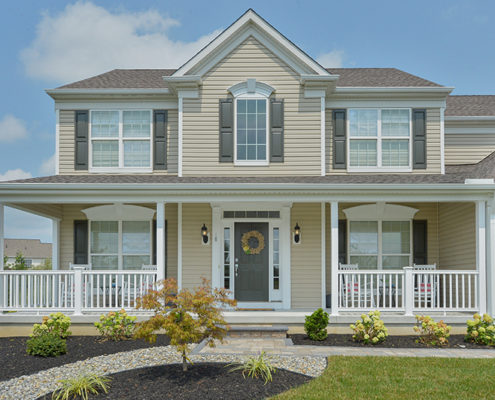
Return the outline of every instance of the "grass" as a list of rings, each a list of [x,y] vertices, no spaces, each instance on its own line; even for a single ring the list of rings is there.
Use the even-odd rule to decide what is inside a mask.
[[[403,400],[432,399],[438,400],[449,399],[495,399],[495,387],[492,383],[495,372],[495,359],[423,358],[375,357],[355,357],[335,356],[328,359],[328,367],[320,377],[308,383],[272,398],[272,400],[337,399],[399,399]]]

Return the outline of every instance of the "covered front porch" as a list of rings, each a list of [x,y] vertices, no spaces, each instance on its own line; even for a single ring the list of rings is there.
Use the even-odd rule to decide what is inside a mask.
[[[159,193],[121,196],[120,200],[100,197],[77,201],[18,198],[0,205],[0,241],[3,240],[3,206],[10,206],[51,218],[53,222],[53,271],[0,270],[0,310],[21,313],[46,313],[57,310],[76,315],[88,315],[123,308],[135,312],[136,300],[160,279],[176,278],[180,288],[194,288],[206,277],[214,287],[226,287],[238,301],[238,309],[228,319],[274,323],[280,320],[303,320],[300,316],[320,307],[326,308],[336,319],[376,308],[382,310],[394,320],[420,313],[466,318],[475,312],[493,312],[490,284],[492,207],[488,196],[481,194],[399,194],[326,194],[324,202],[319,192],[279,197],[262,196],[237,198],[233,193],[200,198],[175,197],[164,191]]]

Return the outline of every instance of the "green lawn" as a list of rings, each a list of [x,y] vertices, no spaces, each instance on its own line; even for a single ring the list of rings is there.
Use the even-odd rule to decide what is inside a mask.
[[[495,399],[495,359],[406,358],[392,357],[349,357],[337,356],[328,358],[329,365],[322,376],[306,384],[277,396],[272,400],[305,399],[408,399],[414,400],[431,399],[437,400],[448,399]]]

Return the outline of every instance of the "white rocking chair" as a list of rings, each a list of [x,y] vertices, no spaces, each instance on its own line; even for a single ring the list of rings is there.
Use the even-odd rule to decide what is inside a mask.
[[[340,289],[340,305],[347,307],[353,307],[357,304],[359,308],[369,308],[367,307],[375,308],[375,297],[376,289],[371,290],[371,282],[367,282],[366,285],[357,279],[355,279],[353,274],[348,275],[344,273],[342,276],[342,283]],[[358,271],[359,269],[358,264],[345,264],[339,263],[339,270],[344,271]]]

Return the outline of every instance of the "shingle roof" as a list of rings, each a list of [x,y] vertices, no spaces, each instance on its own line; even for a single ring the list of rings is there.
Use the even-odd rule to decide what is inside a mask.
[[[447,106],[445,112],[445,116],[495,116],[495,95],[452,95],[447,97]]]
[[[173,69],[116,69],[93,77],[59,87],[58,89],[113,89],[117,88],[121,89],[126,88],[168,88],[167,84],[163,81],[162,77],[171,75],[176,71]],[[329,73],[341,75],[336,86],[357,87],[441,87],[440,85],[400,70],[393,68],[328,68]]]
[[[4,239],[4,247],[5,255],[9,257],[15,257],[19,251],[26,258],[33,258],[37,259],[52,258],[52,243],[43,243],[38,239]]]
[[[108,89],[143,88],[149,89],[156,88],[169,88],[162,78],[164,76],[169,76],[175,72],[175,69],[115,69],[96,76],[59,87],[58,89]]]
[[[316,176],[238,177],[180,177],[169,175],[104,175],[100,174],[82,175],[59,175],[11,181],[6,183],[15,183],[66,184],[70,183],[81,184],[207,184],[222,183],[231,184],[255,183],[320,184],[435,184],[464,183],[466,179],[495,179],[495,152],[476,164],[468,165],[454,165],[446,166],[446,174],[359,174]]]
[[[426,87],[441,87],[441,85],[408,73],[404,71],[394,68],[327,68],[328,73],[341,75],[336,85],[339,87]]]

